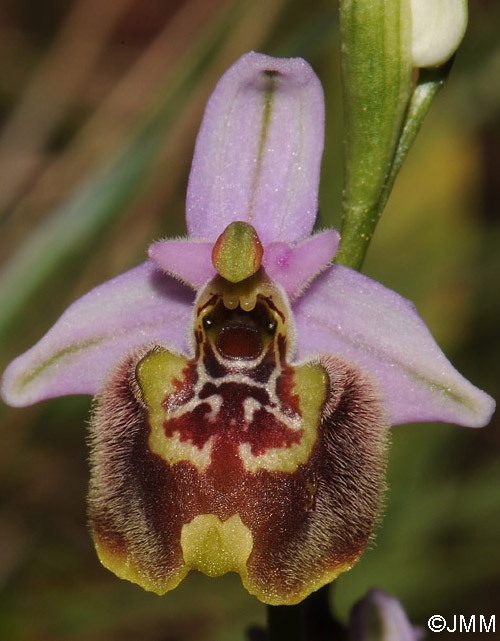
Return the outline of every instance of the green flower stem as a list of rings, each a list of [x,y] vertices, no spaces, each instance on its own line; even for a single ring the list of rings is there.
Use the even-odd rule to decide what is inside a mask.
[[[294,606],[268,606],[268,641],[344,641],[346,637],[346,631],[343,625],[333,617],[329,606],[330,600],[329,595],[333,584],[325,586],[312,594],[299,604]]]
[[[403,128],[393,158],[390,170],[381,189],[378,201],[364,212],[354,211],[345,212],[344,223],[342,229],[342,240],[336,262],[359,270],[363,262],[377,223],[390,195],[396,178],[435,97],[447,81],[453,62],[453,58],[440,68],[420,70],[418,79],[409,104]]]
[[[304,641],[303,631],[302,608],[302,603],[291,606],[267,606],[268,641]]]
[[[390,0],[340,0],[340,21],[345,138],[344,142],[345,172],[344,181],[342,238],[337,257],[338,262],[359,270],[379,217],[378,202],[393,161],[411,94],[413,70],[410,47],[411,20],[409,3]]]

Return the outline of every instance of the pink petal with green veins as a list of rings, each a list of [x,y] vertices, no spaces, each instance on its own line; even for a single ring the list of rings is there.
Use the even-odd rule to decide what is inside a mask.
[[[216,271],[212,263],[212,257],[213,241],[182,240],[167,240],[154,243],[149,247],[148,253],[150,258],[157,267],[196,290],[200,289],[205,283],[216,275]]]
[[[444,421],[472,427],[484,426],[489,422],[495,406],[494,400],[469,382],[452,366],[434,340],[412,303],[378,283],[346,267],[335,265],[318,277],[293,307],[296,322],[298,358],[308,358],[314,352],[327,352],[345,356],[377,377],[389,409],[390,423],[395,424],[422,421]]]
[[[263,262],[267,274],[284,288],[291,300],[295,299],[319,272],[326,268],[336,253],[340,237],[336,230],[329,230],[314,236],[295,246],[291,246],[282,242],[269,243],[265,248]]]
[[[237,220],[247,222],[254,226],[263,244],[275,241],[293,242],[304,239],[311,233],[317,213],[317,199],[321,157],[323,148],[324,116],[323,94],[320,82],[308,64],[303,59],[277,59],[252,52],[241,57],[222,77],[209,100],[196,145],[188,188],[186,220],[189,235],[215,240],[230,223]]]
[[[7,403],[13,406],[26,406],[44,399],[69,394],[95,394],[105,380],[108,369],[133,348],[151,342],[167,342],[179,350],[186,350],[185,339],[186,329],[191,317],[193,295],[188,288],[157,270],[149,261],[97,287],[71,305],[49,331],[35,346],[12,362],[6,370],[2,382],[2,396]]]

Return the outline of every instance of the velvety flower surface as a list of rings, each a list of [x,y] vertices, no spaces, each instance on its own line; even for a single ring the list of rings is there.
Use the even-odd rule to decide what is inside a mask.
[[[236,570],[249,592],[269,604],[294,604],[353,564],[364,549],[376,521],[383,482],[387,425],[409,421],[438,420],[473,426],[486,425],[494,408],[493,400],[462,377],[444,356],[410,302],[357,272],[332,263],[340,237],[333,229],[311,236],[316,215],[324,120],[322,87],[310,67],[301,59],[278,59],[249,52],[224,74],[209,101],[197,142],[187,196],[187,238],[153,243],[147,262],[98,287],[74,303],[37,345],[14,361],[5,372],[1,393],[8,404],[22,406],[62,394],[81,393],[96,395],[91,428],[92,473],[89,503],[95,543],[102,562],[117,574],[160,594],[176,586],[191,568],[213,576]]]

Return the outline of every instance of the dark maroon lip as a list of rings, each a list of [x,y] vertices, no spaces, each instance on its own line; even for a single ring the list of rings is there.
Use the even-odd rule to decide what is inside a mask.
[[[260,332],[256,327],[245,323],[237,322],[233,322],[222,327],[218,335],[215,343],[217,350],[221,356],[228,359],[251,360],[259,357],[264,349]]]

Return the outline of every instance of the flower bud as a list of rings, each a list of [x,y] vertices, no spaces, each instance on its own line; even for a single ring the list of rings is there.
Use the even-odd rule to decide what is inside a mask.
[[[431,67],[438,66],[444,63],[454,54],[462,39],[467,25],[468,13],[467,0],[411,0],[412,32],[412,59],[415,67]]]

